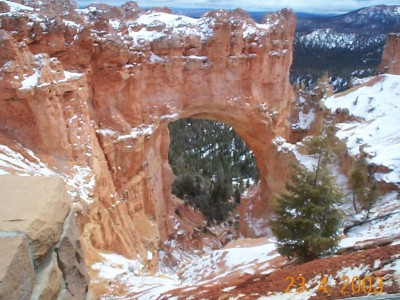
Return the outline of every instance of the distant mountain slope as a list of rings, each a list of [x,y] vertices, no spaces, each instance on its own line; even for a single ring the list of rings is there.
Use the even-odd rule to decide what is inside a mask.
[[[364,8],[337,16],[301,16],[298,20],[294,45],[294,59],[292,67],[292,81],[305,81],[310,82],[309,77],[313,78],[312,82],[315,82],[316,78],[327,72],[334,77],[332,81],[339,77],[343,78],[340,86],[335,86],[336,92],[349,87],[350,77],[354,74],[358,76],[366,76],[374,74],[375,68],[379,64],[386,38],[386,34],[400,29],[400,5],[379,5]]]
[[[312,49],[320,49],[333,50],[333,49],[342,50],[343,49],[353,51],[361,51],[369,49],[377,45],[381,45],[385,41],[386,35],[384,34],[380,34],[372,35],[368,34],[352,33],[342,33],[338,32],[330,28],[325,29],[318,29],[306,35],[303,35],[300,33],[297,34],[296,45],[300,44],[301,46]]]
[[[299,17],[296,30],[299,32],[311,33],[313,30],[331,28],[337,32],[344,33],[379,34],[386,32],[397,31],[399,30],[400,22],[400,5],[393,5],[389,6],[385,5],[379,5],[377,6],[372,6],[356,10],[342,15],[334,16],[304,16]]]

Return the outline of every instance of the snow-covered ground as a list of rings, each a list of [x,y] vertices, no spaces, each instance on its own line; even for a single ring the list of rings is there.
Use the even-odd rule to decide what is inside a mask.
[[[399,121],[400,109],[400,75],[383,75],[372,80],[374,84],[367,84],[349,93],[340,94],[330,97],[325,100],[325,104],[333,113],[338,109],[348,109],[350,115],[359,118],[359,121],[336,124],[339,129],[337,135],[339,139],[345,141],[351,155],[358,156],[360,152],[361,147],[366,154],[368,163],[378,166],[385,166],[390,171],[387,173],[375,173],[374,175],[377,180],[400,185],[400,125]]]
[[[389,237],[400,235],[400,201],[396,192],[392,192],[382,196],[371,210],[370,219],[373,219],[381,216],[385,216],[392,213],[393,214],[385,218],[381,219],[363,224],[363,225],[352,228],[348,233],[346,237],[343,237],[340,243],[340,247],[347,247],[354,246],[365,241]],[[363,213],[362,212],[355,216],[356,217],[363,218]]]
[[[161,293],[169,297],[168,291],[179,289],[186,292],[199,287],[206,289],[218,284],[225,284],[246,274],[254,275],[269,274],[286,262],[276,251],[274,240],[263,238],[259,239],[241,239],[232,242],[222,249],[213,251],[208,251],[202,255],[189,254],[184,257],[180,252],[180,265],[173,269],[160,265],[159,272],[155,274],[151,274],[146,271],[146,267],[139,259],[131,260],[116,254],[101,254],[103,261],[93,264],[92,269],[98,272],[98,278],[91,282],[100,285],[103,281],[108,282],[110,292],[124,288],[124,294],[114,298],[108,296],[101,299],[128,299],[132,298],[145,300],[158,299]],[[364,243],[372,240],[400,234],[400,202],[397,198],[397,193],[391,192],[381,197],[371,212],[371,218],[385,215],[389,213],[398,212],[387,218],[380,219],[370,223],[355,227],[349,231],[347,236],[343,236],[339,246],[344,248]],[[310,286],[309,291],[302,293],[268,293],[259,299],[308,299],[316,293],[321,276],[319,275],[314,278],[309,279],[305,286]],[[366,267],[361,265],[353,267],[344,267],[335,274],[325,274],[330,285],[334,285],[334,280],[339,280],[344,276],[359,276]],[[390,268],[396,270],[398,279],[400,277],[400,265],[397,259]],[[398,240],[392,244],[399,244]],[[230,289],[234,289],[233,285]]]
[[[351,155],[357,157],[360,153],[360,147],[367,155],[367,161],[369,165],[383,166],[388,169],[388,173],[375,173],[373,177],[377,180],[400,185],[400,123],[398,122],[400,113],[400,75],[383,75],[378,77],[370,77],[368,81],[360,82],[361,86],[350,91],[335,95],[325,99],[324,104],[334,114],[337,109],[347,109],[350,115],[354,117],[357,121],[335,124],[338,128],[337,137],[344,141]],[[371,211],[370,215],[371,219],[393,213],[389,217],[371,222],[355,227],[349,231],[347,236],[342,239],[340,246],[345,247],[353,246],[364,241],[393,236],[400,233],[400,200],[397,192],[389,192],[380,198]],[[301,153],[302,143],[290,144],[281,137],[277,137],[273,141],[278,151],[289,152],[293,153],[297,160],[311,170],[315,164],[315,159]],[[348,194],[346,177],[338,172],[338,168],[332,168],[332,174],[336,179],[338,185],[343,188],[344,193]],[[352,215],[353,210],[350,203],[344,203],[341,207],[347,215],[351,215],[352,221],[364,219],[365,211]]]
[[[285,139],[279,136],[273,140],[273,144],[277,147],[277,151],[281,151],[285,153],[292,153],[296,158],[298,162],[308,169],[311,170],[316,166],[317,162],[317,160],[313,157],[309,155],[302,154],[301,152],[301,148],[304,147],[303,143],[299,142],[295,144],[288,143]]]
[[[117,289],[120,286],[125,286],[126,290],[126,299],[133,295],[139,299],[147,300],[156,299],[163,293],[177,289],[189,290],[198,286],[211,286],[225,282],[229,276],[233,276],[238,277],[245,274],[267,274],[271,272],[275,269],[276,265],[271,266],[271,261],[279,256],[276,251],[275,245],[273,241],[265,238],[259,241],[242,239],[244,240],[234,242],[231,247],[228,246],[222,249],[211,252],[202,256],[189,256],[187,260],[182,261],[176,272],[168,272],[168,268],[164,266],[161,271],[153,275],[148,274],[144,265],[138,260],[130,260],[122,256],[115,254],[100,254],[105,260],[92,265],[92,269],[98,271],[99,278],[111,282],[111,290]],[[104,298],[110,299],[109,296]]]
[[[371,210],[369,218],[372,219],[393,213],[389,217],[364,224],[364,225],[355,227],[348,232],[347,236],[344,235],[340,243],[340,247],[350,247],[365,241],[389,237],[398,234],[400,235],[400,200],[397,192],[390,192],[379,198],[379,199]],[[312,169],[315,165],[317,161],[313,157],[300,153],[299,149],[303,146],[302,143],[291,144],[280,138],[278,138],[274,141],[279,151],[292,152],[300,163],[309,169]],[[350,197],[346,197],[346,201],[340,207],[351,220],[345,219],[345,224],[349,224],[357,220],[362,220],[365,218],[365,214],[364,210],[354,215]],[[337,168],[333,166],[332,170],[332,174],[335,178],[337,184],[342,190],[345,195],[349,196],[349,191],[347,188],[347,178],[342,174],[340,174]]]

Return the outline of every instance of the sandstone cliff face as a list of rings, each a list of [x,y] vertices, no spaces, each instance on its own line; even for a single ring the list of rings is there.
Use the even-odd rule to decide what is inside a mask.
[[[295,23],[294,13],[285,10],[265,17],[264,24],[257,24],[242,11],[211,11],[198,20],[159,11],[141,12],[134,1],[119,8],[102,5],[93,5],[83,10],[73,10],[66,5],[65,13],[55,15],[54,10],[41,7],[33,12],[24,7],[0,14],[0,141],[6,148],[0,148],[7,155],[20,155],[36,171],[44,165],[52,172],[62,175],[70,188],[69,192],[74,205],[83,212],[81,217],[83,245],[89,258],[95,258],[97,249],[116,251],[132,257],[157,249],[174,229],[170,217],[174,210],[171,194],[173,175],[168,163],[169,134],[167,125],[176,119],[190,117],[217,120],[232,126],[254,153],[260,174],[260,181],[253,210],[255,216],[266,214],[273,192],[282,189],[286,173],[286,163],[282,153],[277,152],[272,140],[277,136],[288,137],[287,117],[292,99],[288,73],[292,58],[292,45]],[[4,164],[5,173],[23,172],[10,164]]]
[[[381,62],[377,69],[380,72],[391,74],[400,74],[400,34],[391,33],[387,35],[386,44],[383,51]]]

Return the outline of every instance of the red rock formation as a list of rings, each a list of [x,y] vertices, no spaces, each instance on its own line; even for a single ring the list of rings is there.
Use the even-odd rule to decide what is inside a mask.
[[[380,72],[391,74],[400,74],[400,33],[392,33],[387,35],[386,44],[383,51],[382,56],[381,62],[377,69]]]
[[[93,248],[116,251],[129,256],[145,255],[147,249],[155,251],[174,229],[169,217],[175,209],[170,195],[173,175],[168,163],[169,132],[167,126],[169,122],[186,117],[203,118],[221,121],[233,127],[244,140],[255,155],[260,177],[258,198],[255,202],[253,212],[256,217],[267,213],[272,194],[282,188],[286,173],[286,162],[282,153],[277,152],[272,140],[277,136],[287,137],[288,129],[287,117],[292,99],[292,91],[289,81],[295,18],[292,12],[286,10],[266,16],[264,24],[257,24],[242,11],[212,11],[199,20],[157,12],[140,12],[132,1],[119,9],[98,4],[78,13],[70,10],[66,15],[45,17],[44,11],[34,13],[19,11],[0,15],[1,26],[0,37],[0,134],[1,140],[11,140],[31,150],[54,171],[65,175],[66,181],[76,189],[70,193],[75,204],[82,207],[81,223],[85,250],[89,254]]]

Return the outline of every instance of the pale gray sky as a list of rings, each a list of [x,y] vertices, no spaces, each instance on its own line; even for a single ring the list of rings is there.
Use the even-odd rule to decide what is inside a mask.
[[[373,5],[384,4],[389,5],[400,4],[400,0],[385,0],[385,4],[380,0],[334,0],[326,1],[316,0],[263,0],[259,1],[253,0],[169,0],[165,1],[157,0],[151,0],[147,1],[143,0],[138,0],[137,2],[141,7],[158,6],[194,8],[224,8],[228,9],[239,8],[256,11],[258,10],[265,11],[277,10],[283,8],[291,8],[298,12],[321,13],[343,13],[360,8]],[[81,5],[86,5],[95,2],[100,2],[112,5],[120,5],[126,1],[121,0],[76,0]]]

